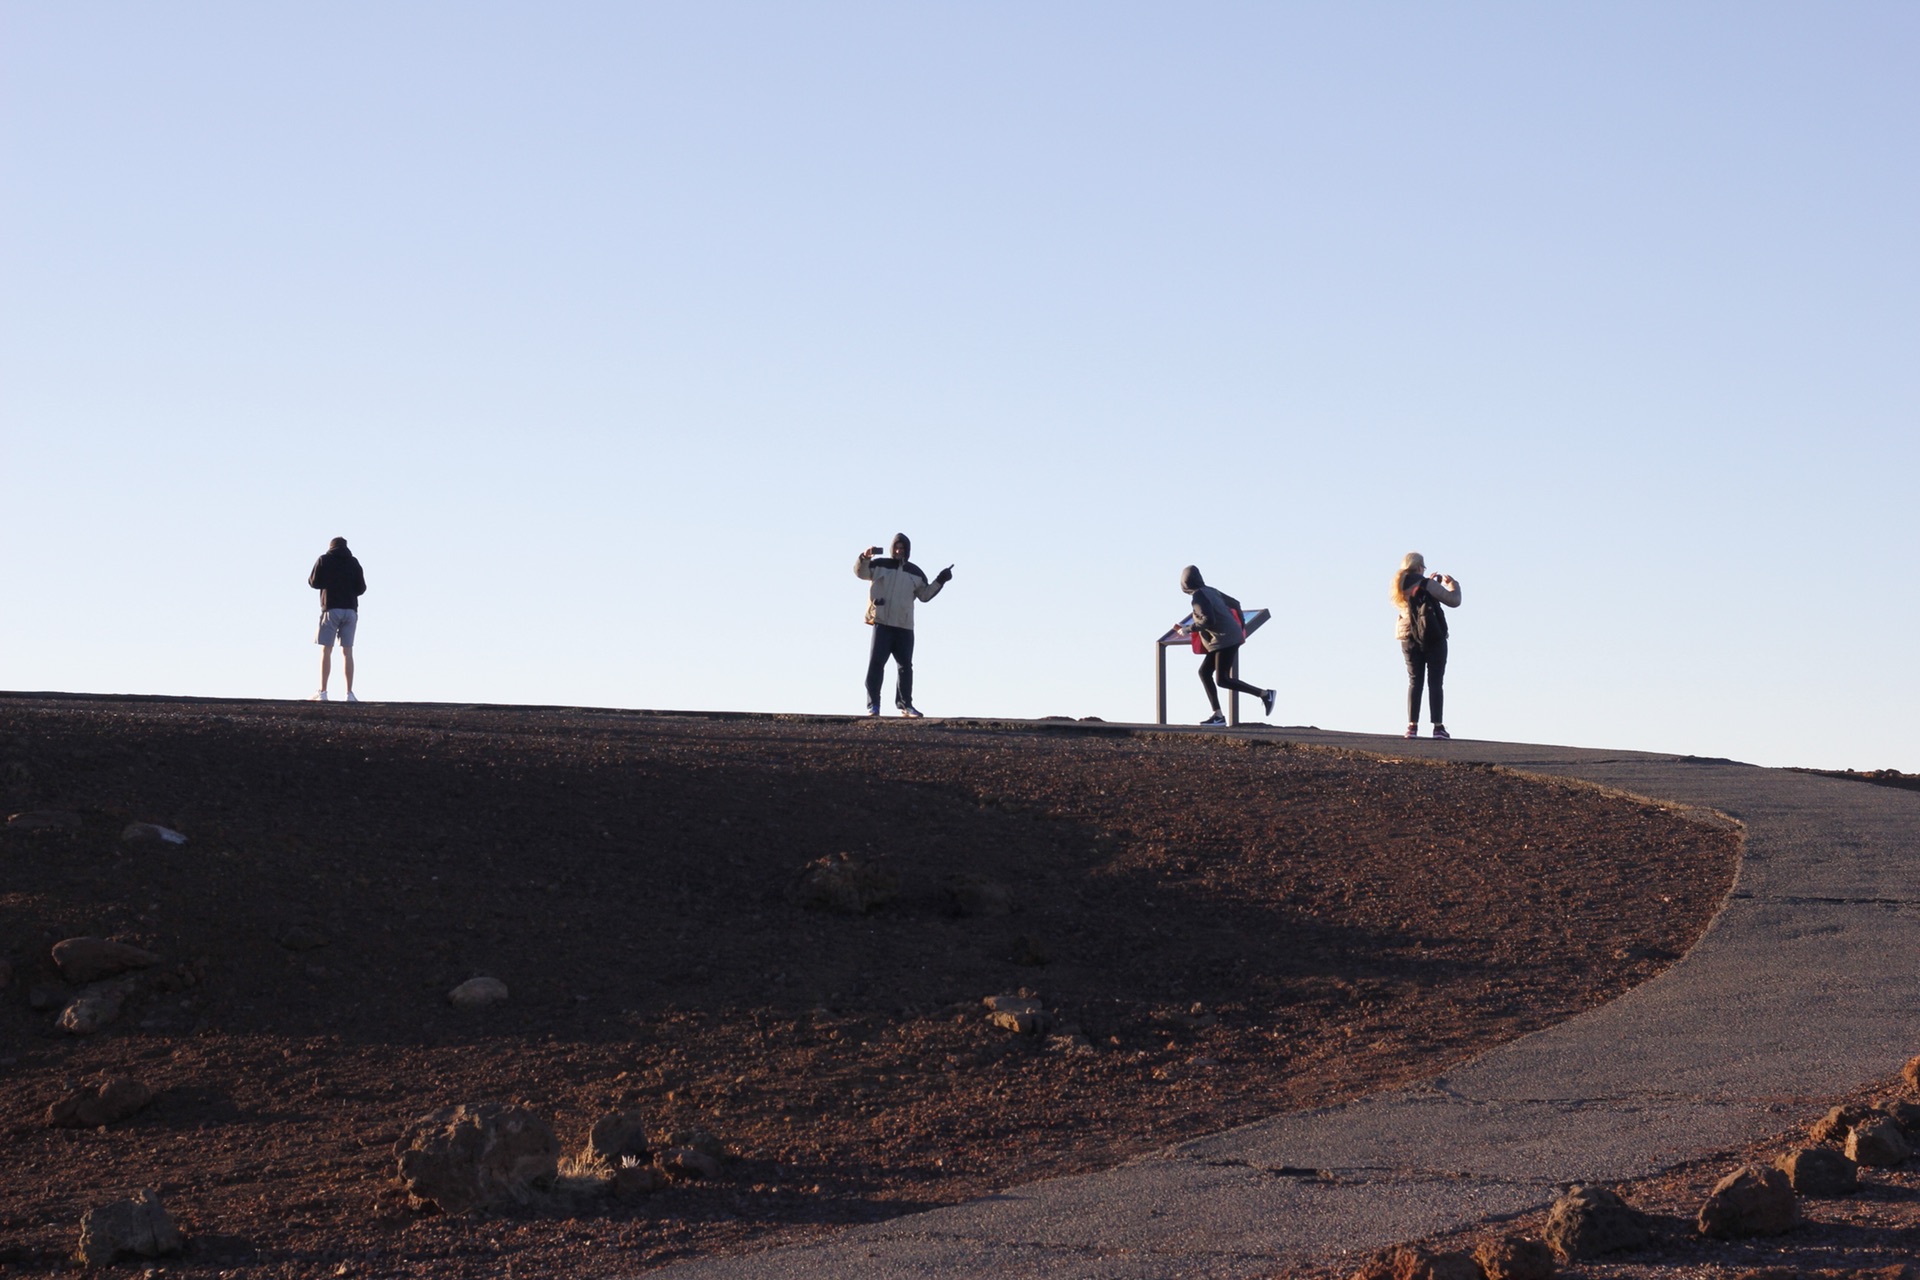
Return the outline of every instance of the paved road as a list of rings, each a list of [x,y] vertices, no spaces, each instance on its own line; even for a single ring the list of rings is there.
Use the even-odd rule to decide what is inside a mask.
[[[1719,810],[1747,825],[1745,856],[1729,900],[1697,947],[1665,974],[1606,1006],[1502,1047],[1423,1085],[1324,1110],[1282,1116],[1174,1147],[1104,1173],[1035,1183],[967,1204],[846,1231],[821,1244],[667,1268],[687,1280],[777,1276],[793,1280],[980,1276],[1074,1278],[1263,1277],[1335,1251],[1356,1253],[1548,1204],[1558,1183],[1637,1177],[1784,1130],[1835,1096],[1892,1073],[1920,1047],[1913,1029],[1920,978],[1920,793],[1724,762],[1638,753],[1461,741],[1447,743],[1256,728],[1245,733],[1410,755],[1493,762],[1523,770],[1577,777],[1639,795]]]

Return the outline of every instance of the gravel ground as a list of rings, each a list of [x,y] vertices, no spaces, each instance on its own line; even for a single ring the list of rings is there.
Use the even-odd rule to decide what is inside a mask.
[[[1573,783],[1235,738],[1124,731],[1085,721],[984,724],[514,709],[0,698],[0,792],[7,813],[62,807],[83,819],[78,830],[0,833],[0,951],[15,971],[0,1000],[0,1116],[10,1128],[0,1175],[0,1267],[31,1272],[65,1266],[84,1209],[132,1186],[158,1189],[190,1240],[168,1273],[265,1275],[590,1276],[783,1243],[1057,1174],[1097,1169],[1172,1141],[1409,1082],[1617,995],[1673,962],[1705,927],[1732,879],[1738,836],[1725,825]],[[422,1112],[477,1101],[524,1102],[550,1117],[571,1150],[598,1115],[623,1107],[718,1133],[737,1155],[722,1181],[676,1187],[637,1205],[567,1198],[506,1212],[448,1217],[411,1211],[392,1177],[395,1134]],[[58,995],[47,948],[80,933],[132,941],[164,956],[119,1022],[93,1037],[69,1037],[29,997]],[[899,896],[866,916],[831,915],[799,904],[797,880],[809,861],[844,851],[896,875]],[[101,1130],[49,1129],[41,1117],[65,1085],[131,1074],[161,1093],[133,1120]],[[991,1028],[980,999],[1027,990],[1080,1047]],[[447,990],[481,973],[504,980],[512,998],[481,1012],[450,1008]],[[186,846],[128,845],[118,834],[133,819],[186,832]]]

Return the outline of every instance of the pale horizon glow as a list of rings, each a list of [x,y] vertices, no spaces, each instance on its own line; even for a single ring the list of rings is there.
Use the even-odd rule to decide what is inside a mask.
[[[1387,577],[1409,549],[1458,578],[1447,722],[1456,736],[1693,753],[1784,765],[1920,770],[1909,646],[1920,608],[1907,584],[1920,447],[1919,8],[1898,4],[1045,5],[507,4],[51,6],[0,0],[0,528],[7,540],[0,689],[304,698],[318,682],[308,570],[331,536],[347,536],[370,578],[355,655],[366,699],[857,713],[868,640],[854,554],[904,529],[929,573],[953,562],[956,580],[919,614],[918,702],[930,715],[1152,717],[1152,639],[1183,613],[1182,565],[1276,617],[1246,651],[1244,675],[1281,691],[1276,723],[1391,734],[1405,723]],[[1172,719],[1205,714],[1190,655],[1172,655]]]

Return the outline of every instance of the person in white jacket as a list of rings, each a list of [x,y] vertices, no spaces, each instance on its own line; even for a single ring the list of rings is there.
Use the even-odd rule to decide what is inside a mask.
[[[890,556],[883,556],[880,546],[869,547],[857,556],[855,576],[870,583],[867,621],[874,629],[866,681],[867,715],[880,715],[880,695],[887,661],[891,658],[897,663],[896,706],[902,716],[918,718],[923,715],[913,704],[914,602],[932,600],[953,576],[951,564],[930,582],[923,571],[909,560],[911,542],[903,532],[893,537]]]

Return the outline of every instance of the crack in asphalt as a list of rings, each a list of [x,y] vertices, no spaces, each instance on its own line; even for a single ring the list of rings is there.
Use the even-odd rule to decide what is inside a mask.
[[[1743,891],[1737,891],[1729,895],[1730,900],[1750,901],[1776,905],[1864,905],[1887,906],[1920,906],[1920,898],[1904,897],[1859,897],[1792,895],[1766,895]]]

